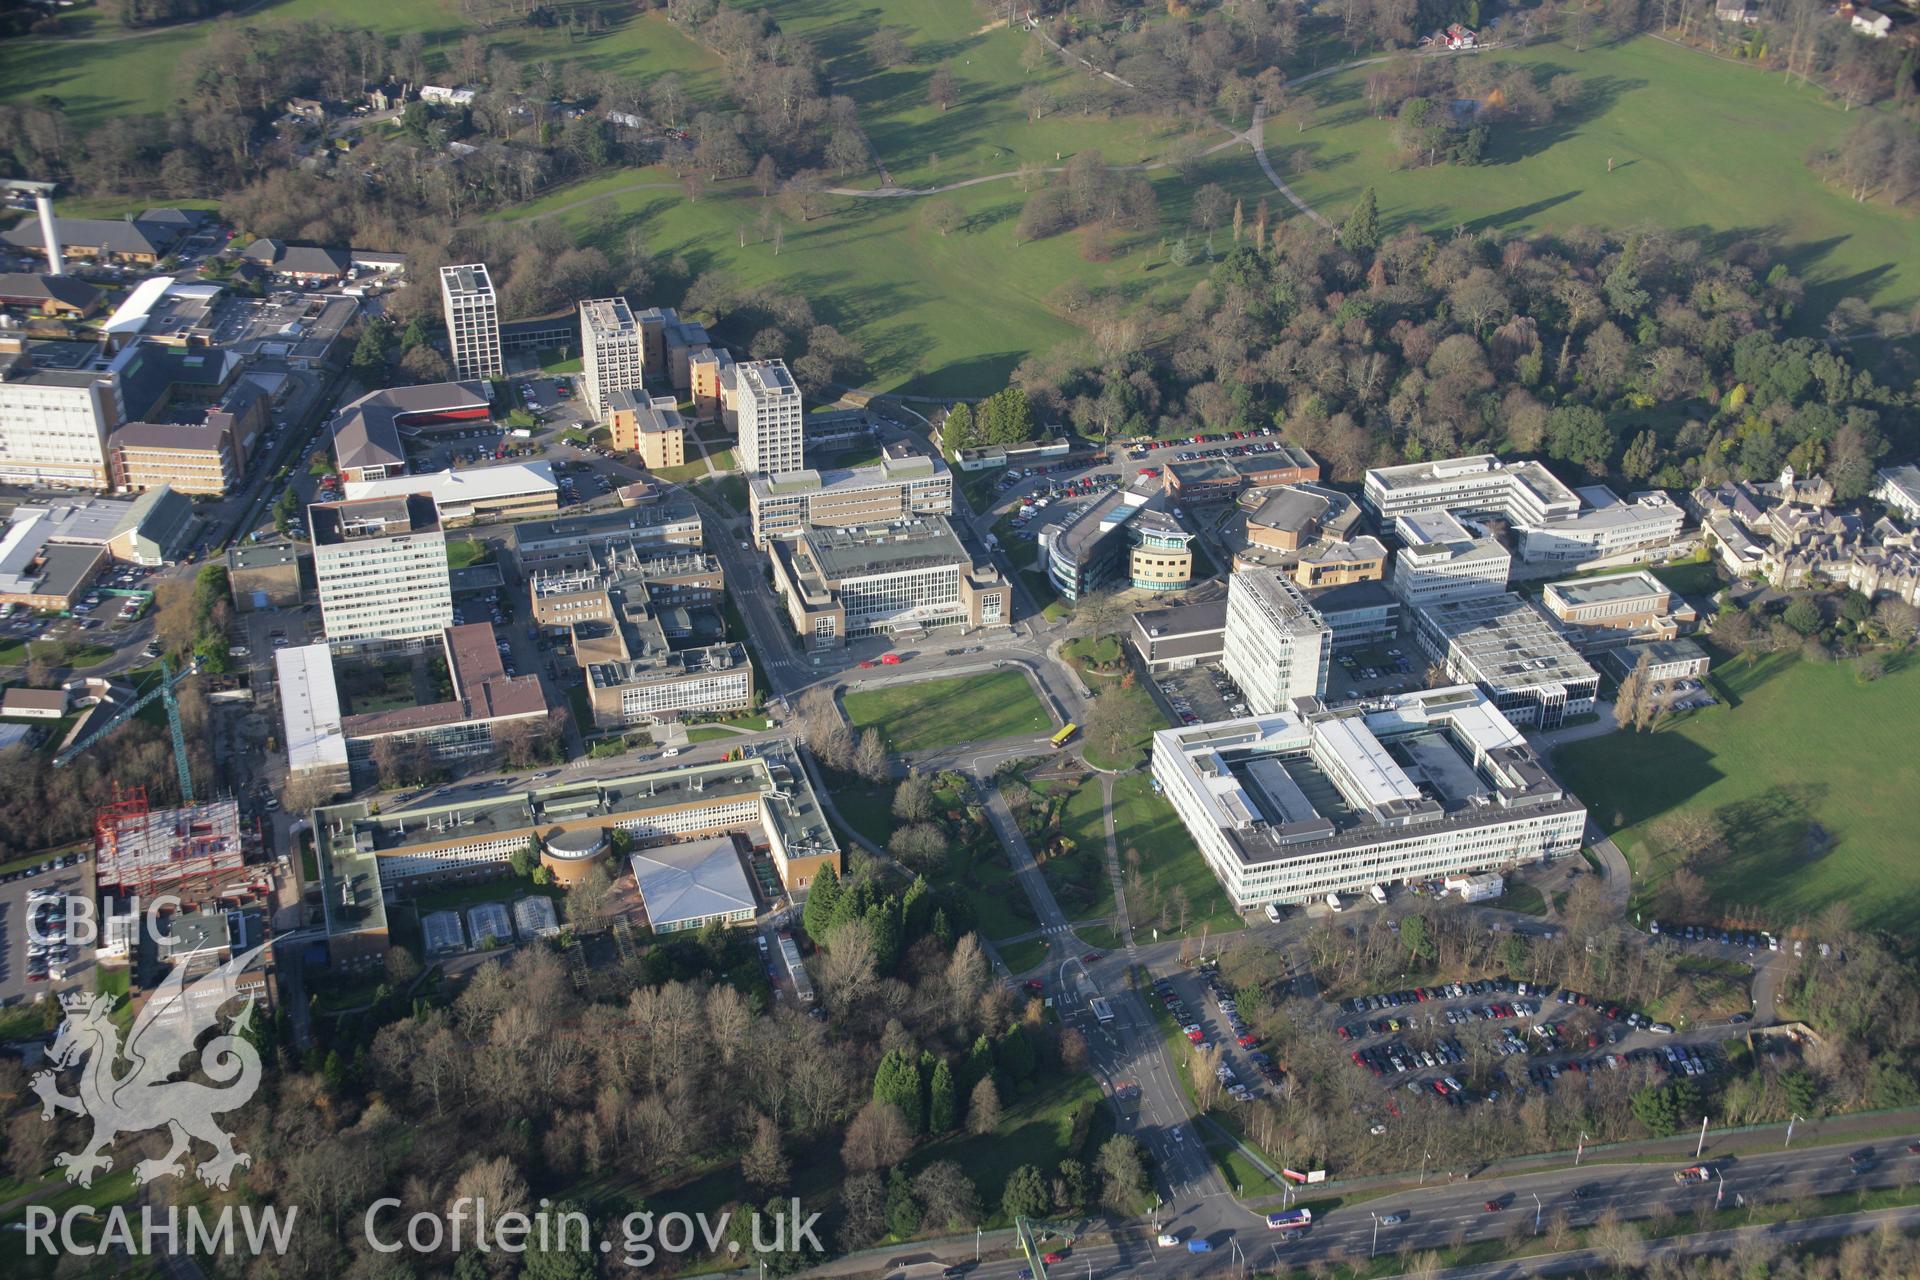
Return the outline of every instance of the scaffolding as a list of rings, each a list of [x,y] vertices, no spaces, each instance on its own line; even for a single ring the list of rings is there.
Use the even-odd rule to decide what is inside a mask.
[[[247,891],[245,857],[238,804],[230,798],[155,810],[150,808],[145,788],[116,789],[115,798],[96,812],[94,833],[96,877],[100,890],[148,896],[156,889],[200,897]]]

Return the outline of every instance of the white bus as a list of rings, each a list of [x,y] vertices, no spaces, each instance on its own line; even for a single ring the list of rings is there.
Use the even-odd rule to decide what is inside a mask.
[[[1112,1022],[1115,1015],[1108,1001],[1101,997],[1095,997],[1088,1002],[1090,1008],[1099,1023],[1104,1024]]]

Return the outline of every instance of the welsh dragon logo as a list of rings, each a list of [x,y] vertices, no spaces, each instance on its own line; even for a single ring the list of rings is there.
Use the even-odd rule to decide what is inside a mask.
[[[119,1135],[166,1128],[172,1145],[162,1157],[138,1161],[133,1168],[139,1184],[186,1172],[182,1161],[194,1138],[214,1149],[214,1158],[200,1162],[197,1175],[207,1184],[225,1189],[235,1168],[250,1166],[251,1156],[238,1151],[213,1116],[242,1107],[256,1094],[262,1074],[258,1051],[241,1035],[250,1027],[253,1000],[199,1051],[200,1072],[215,1083],[175,1078],[201,1035],[215,1026],[221,1009],[235,997],[237,978],[264,949],[263,944],[188,985],[179,967],[156,989],[133,1024],[124,1045],[110,1016],[115,1000],[105,996],[72,998],[49,1055],[56,1067],[36,1073],[31,1085],[42,1101],[42,1118],[51,1121],[62,1108],[93,1120],[93,1133],[81,1150],[54,1157],[69,1181],[89,1187],[96,1172],[113,1166],[108,1149]],[[76,1097],[59,1092],[57,1071],[81,1064]]]

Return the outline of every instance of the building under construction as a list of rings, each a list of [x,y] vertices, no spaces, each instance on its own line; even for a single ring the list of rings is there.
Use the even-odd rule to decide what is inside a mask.
[[[95,823],[96,886],[102,891],[145,897],[159,891],[194,898],[246,892],[245,851],[237,802],[231,799],[213,800],[174,808],[150,809],[143,787],[125,791],[97,812]]]

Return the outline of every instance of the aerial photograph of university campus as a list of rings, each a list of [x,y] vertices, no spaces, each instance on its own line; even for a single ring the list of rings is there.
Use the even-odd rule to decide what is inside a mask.
[[[0,1274],[22,1280],[770,1280],[1518,1280],[1910,1280],[1920,1269],[1920,0],[0,0]]]

